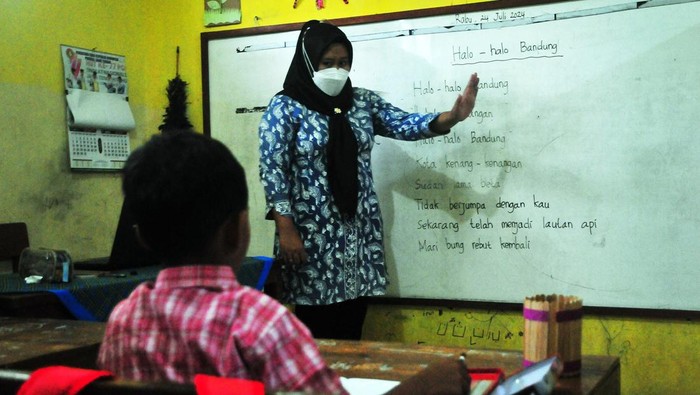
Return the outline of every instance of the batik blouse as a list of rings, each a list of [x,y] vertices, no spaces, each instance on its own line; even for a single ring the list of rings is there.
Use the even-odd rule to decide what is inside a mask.
[[[334,204],[327,176],[326,145],[328,141],[328,116],[311,110],[289,96],[277,95],[272,98],[262,117],[259,128],[260,146],[260,176],[266,197],[266,217],[271,220],[271,210],[292,218],[303,242],[309,259],[304,265],[283,265],[283,302],[306,305],[323,305],[354,299],[358,297],[384,295],[387,283],[383,243],[382,219],[378,199],[372,181],[371,153],[376,135],[401,140],[416,140],[435,136],[429,129],[429,124],[439,113],[423,114],[408,113],[392,105],[370,90],[354,87],[354,103],[347,115],[358,144],[358,203],[356,215],[351,219],[343,218]],[[274,254],[279,251],[279,238],[275,235]]]

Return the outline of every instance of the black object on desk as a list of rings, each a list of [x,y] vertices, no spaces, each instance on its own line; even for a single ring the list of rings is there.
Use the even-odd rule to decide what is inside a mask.
[[[27,227],[25,223],[4,223],[0,225],[0,261],[11,260],[12,264],[12,271],[17,273],[20,254],[24,248],[29,247],[29,243]]]
[[[135,221],[129,209],[128,201],[124,200],[115,232],[111,251],[109,257],[85,260],[74,262],[74,268],[77,270],[98,270],[103,271],[124,270],[128,268],[135,268],[151,266],[158,264],[158,260],[154,254],[145,248],[138,242],[134,228]]]

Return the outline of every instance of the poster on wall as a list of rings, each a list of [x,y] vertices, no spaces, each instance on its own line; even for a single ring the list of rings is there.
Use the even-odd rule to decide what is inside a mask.
[[[81,89],[95,92],[114,93],[127,96],[128,92],[128,83],[126,77],[125,56],[94,51],[66,45],[61,45],[65,78],[66,89]]]
[[[241,23],[241,0],[204,0],[204,6],[205,10],[204,15],[204,23],[205,27],[211,27]]]
[[[66,97],[66,113],[71,169],[104,171],[121,169],[130,153],[129,139],[127,132],[135,128],[135,121],[128,102],[129,87],[124,56],[91,50],[68,45],[60,46]]]

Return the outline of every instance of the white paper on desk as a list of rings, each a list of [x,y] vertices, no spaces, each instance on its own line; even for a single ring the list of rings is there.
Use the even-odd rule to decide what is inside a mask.
[[[124,96],[119,94],[99,92],[95,92],[78,89],[69,89],[69,93],[66,95],[70,114],[69,125],[73,127],[125,131],[135,129],[135,121],[128,102]]]
[[[351,378],[341,377],[341,383],[346,390],[351,395],[379,395],[384,394],[392,389],[400,383],[399,381],[383,380],[379,379],[357,378]]]

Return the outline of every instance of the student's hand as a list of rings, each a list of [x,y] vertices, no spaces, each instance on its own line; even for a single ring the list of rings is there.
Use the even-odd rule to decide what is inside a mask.
[[[289,264],[296,265],[306,262],[308,258],[301,238],[293,222],[290,218],[275,214],[275,220],[279,237],[280,249],[277,258]]]
[[[451,110],[440,114],[431,125],[432,130],[435,132],[445,132],[452,128],[453,126],[467,118],[471,113],[475,105],[478,89],[479,79],[477,73],[473,73],[470,78],[469,81],[462,94],[458,96]]]
[[[471,380],[466,367],[465,363],[457,359],[445,359],[432,363],[425,369],[413,376],[405,380],[386,395],[402,395],[406,394],[419,395],[462,395],[470,393]]]

